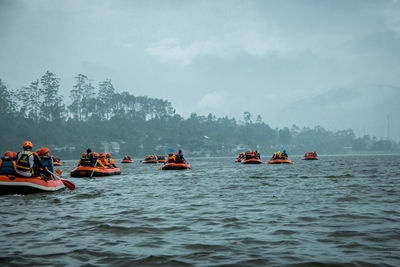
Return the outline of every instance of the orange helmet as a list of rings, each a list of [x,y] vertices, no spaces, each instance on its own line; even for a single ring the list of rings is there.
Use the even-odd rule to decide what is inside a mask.
[[[94,152],[93,154],[92,152],[93,157],[99,157],[99,154]]]
[[[49,149],[47,148],[43,148],[39,150],[38,153],[40,155],[45,155],[48,151],[49,153]]]
[[[82,157],[86,157],[87,153],[83,153],[82,156]]]
[[[4,157],[8,157],[12,158],[13,156],[13,152],[8,151],[4,153]]]
[[[171,152],[167,155],[172,156],[174,154]]]
[[[32,148],[33,147],[32,143],[30,141],[26,141],[26,143],[25,141],[22,147],[25,148],[29,148],[27,147]]]
[[[15,152],[10,152],[12,153],[12,157],[16,158],[17,157],[17,153]]]
[[[100,153],[100,157],[105,157],[105,153]]]
[[[106,156],[107,158],[111,158],[111,154],[109,153],[107,153]]]

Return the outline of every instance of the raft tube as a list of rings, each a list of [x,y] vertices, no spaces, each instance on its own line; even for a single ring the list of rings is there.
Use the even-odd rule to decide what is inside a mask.
[[[74,169],[70,172],[71,177],[91,177],[106,176],[117,175],[121,173],[120,168],[104,168],[96,167],[96,168],[89,166],[78,166],[78,167]]]
[[[18,177],[14,175],[0,175],[0,195],[13,194],[27,194],[45,192],[52,192],[60,190],[65,188],[65,186],[61,180],[51,180],[53,179],[46,180],[40,176],[38,177],[26,178]]]
[[[307,156],[309,157],[304,157],[301,159],[306,160],[318,160],[318,157],[316,156]]]
[[[161,159],[156,161],[159,163],[166,163],[166,160],[165,159]]]
[[[62,163],[58,162],[53,162],[53,166],[62,166]]]
[[[293,162],[291,160],[287,159],[271,159],[271,160],[266,163],[269,164],[293,164]]]
[[[191,169],[191,168],[190,164],[184,163],[169,163],[165,164],[162,168],[162,170],[187,170]]]
[[[245,164],[262,164],[262,161],[260,159],[252,158],[253,159],[249,159],[245,160],[247,159],[242,160],[242,163]]]
[[[122,159],[121,163],[134,163],[134,161],[132,160],[125,160],[127,159],[123,160]]]

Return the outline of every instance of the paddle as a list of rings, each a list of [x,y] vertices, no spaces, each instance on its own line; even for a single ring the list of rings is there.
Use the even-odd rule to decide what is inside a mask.
[[[75,189],[75,185],[71,182],[60,177],[54,173],[49,170],[46,171],[48,172],[58,179],[59,180],[61,180],[64,185],[70,190],[71,190],[71,191]]]
[[[94,172],[97,165],[98,159],[96,159],[96,161],[94,165],[93,170],[90,176],[91,177],[92,177]]]

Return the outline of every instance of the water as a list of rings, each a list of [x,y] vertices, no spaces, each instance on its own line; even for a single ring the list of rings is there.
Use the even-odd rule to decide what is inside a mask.
[[[284,265],[353,266],[376,265],[400,266],[400,156],[321,156],[319,161],[305,161],[293,156],[294,165],[244,165],[233,162],[235,158],[188,158],[193,170],[185,171],[165,171],[157,170],[158,165],[147,165],[136,162],[132,164],[119,164],[123,175],[100,178],[69,178],[77,186],[75,191],[65,190],[53,193],[26,195],[10,195],[0,197],[1,230],[0,235],[0,265],[38,265],[155,266],[221,266],[280,266]],[[65,175],[76,165],[76,161],[68,161],[61,169]]]

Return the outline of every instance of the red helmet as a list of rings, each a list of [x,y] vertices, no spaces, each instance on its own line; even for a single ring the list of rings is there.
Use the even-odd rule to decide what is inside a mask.
[[[82,159],[84,157],[86,157],[87,153],[83,153],[82,155]]]
[[[109,153],[107,153],[106,156],[107,158],[111,158],[111,154]]]
[[[25,148],[32,148],[33,146],[31,142],[29,141],[25,141],[22,147]]]
[[[93,154],[92,152],[93,157],[99,157],[99,154],[94,152]]]
[[[13,156],[13,152],[8,151],[4,153],[4,157],[8,157],[12,158]]]
[[[100,153],[100,157],[105,157],[105,153]]]
[[[43,156],[44,155],[48,152],[49,152],[49,149],[47,148],[43,148],[39,150],[38,153],[38,154]]]

